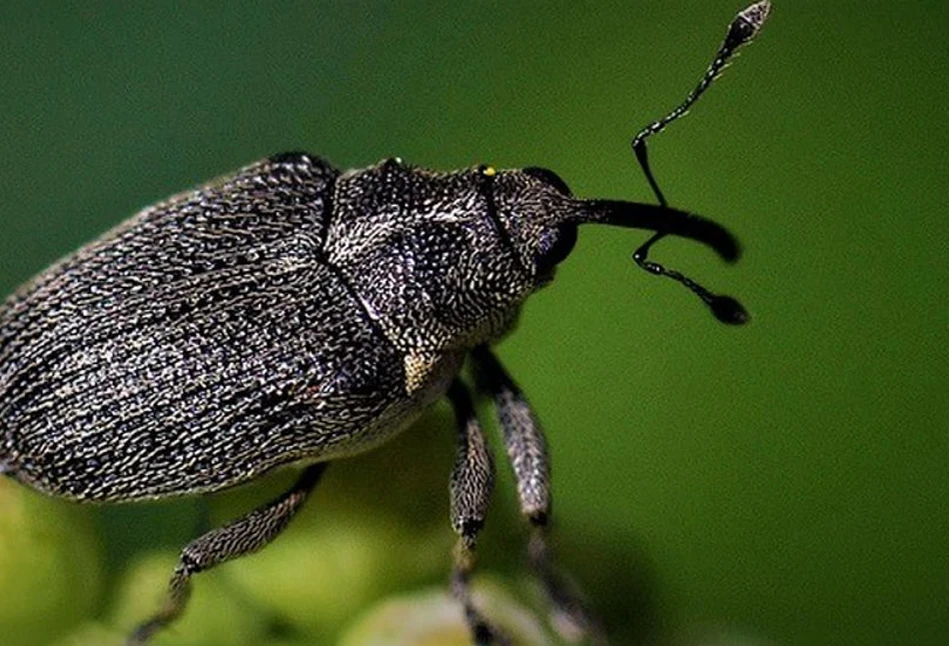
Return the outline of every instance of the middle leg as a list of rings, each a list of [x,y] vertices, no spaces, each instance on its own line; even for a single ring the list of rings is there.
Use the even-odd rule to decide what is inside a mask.
[[[466,621],[477,646],[499,646],[507,641],[500,632],[489,624],[473,603],[470,590],[470,577],[475,564],[475,548],[478,534],[483,526],[494,483],[494,467],[489,447],[475,413],[468,390],[460,380],[456,379],[451,385],[447,394],[455,412],[458,431],[458,450],[450,484],[450,514],[452,526],[459,537],[454,552],[454,565],[451,582],[451,592],[463,608]]]
[[[579,641],[586,638],[597,644],[606,644],[606,639],[600,623],[584,604],[576,590],[554,567],[547,540],[548,526],[551,510],[550,462],[544,433],[526,398],[488,347],[480,346],[472,354],[479,390],[491,396],[495,404],[507,452],[515,475],[521,511],[532,527],[528,553],[530,564],[543,587],[551,609],[551,623],[557,632],[570,641]]]

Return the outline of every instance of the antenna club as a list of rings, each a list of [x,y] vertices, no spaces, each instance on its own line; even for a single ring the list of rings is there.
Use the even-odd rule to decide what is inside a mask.
[[[757,36],[771,12],[772,6],[770,0],[762,0],[751,5],[739,13],[730,26],[729,40],[733,40],[733,46],[737,47],[748,42]]]
[[[732,297],[723,295],[718,295],[711,298],[709,305],[714,315],[720,322],[732,325],[743,325],[749,322],[751,317],[747,311],[737,300]]]

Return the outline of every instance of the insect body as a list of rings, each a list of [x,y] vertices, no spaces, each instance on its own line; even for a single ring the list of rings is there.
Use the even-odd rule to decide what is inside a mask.
[[[556,266],[571,252],[579,224],[603,223],[683,236],[707,244],[728,261],[738,257],[737,243],[721,225],[667,206],[575,198],[553,172],[537,168],[499,171],[486,167],[443,173],[414,168],[394,158],[365,169],[340,172],[321,158],[295,152],[264,160],[220,180],[147,209],[33,279],[0,307],[0,471],[44,493],[82,501],[119,502],[210,492],[244,483],[282,464],[301,463],[304,472],[287,494],[188,544],[171,579],[169,603],[129,639],[141,644],[184,610],[192,574],[263,547],[286,527],[330,461],[374,448],[404,427],[431,402],[447,393],[458,415],[458,456],[451,482],[451,520],[460,538],[452,587],[479,643],[490,644],[497,635],[470,602],[467,583],[475,540],[484,520],[493,481],[492,458],[458,371],[467,357],[473,361],[480,389],[493,396],[517,480],[522,511],[537,528],[530,555],[555,604],[581,630],[596,632],[594,620],[565,590],[551,568],[542,537],[550,506],[548,462],[543,434],[524,397],[488,348],[510,329],[525,298],[551,281]],[[701,291],[700,295],[739,322],[731,300]]]

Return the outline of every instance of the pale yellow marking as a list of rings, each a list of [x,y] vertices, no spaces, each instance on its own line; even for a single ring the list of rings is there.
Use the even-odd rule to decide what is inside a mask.
[[[496,175],[497,171],[496,170],[493,166],[486,166],[482,171],[484,175],[488,177],[492,177]]]
[[[440,356],[435,353],[427,353],[423,351],[414,351],[407,354],[404,359],[405,383],[405,387],[407,395],[413,395],[420,389],[424,387],[427,383],[438,363]]]

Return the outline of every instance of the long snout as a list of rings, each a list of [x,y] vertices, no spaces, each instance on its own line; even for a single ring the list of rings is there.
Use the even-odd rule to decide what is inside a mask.
[[[741,251],[740,245],[734,235],[721,225],[713,221],[691,213],[658,205],[612,200],[575,200],[575,220],[578,224],[589,223],[597,223],[623,227],[649,230],[669,235],[673,235],[698,241],[712,248],[727,262],[734,262],[740,257]]]

